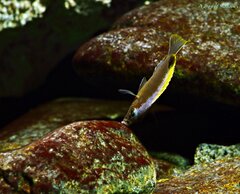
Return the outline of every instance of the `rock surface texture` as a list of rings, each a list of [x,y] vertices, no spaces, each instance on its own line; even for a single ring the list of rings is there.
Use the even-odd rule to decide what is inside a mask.
[[[5,151],[19,148],[24,146],[43,137],[48,133],[60,127],[68,124],[72,122],[95,119],[102,120],[119,120],[123,118],[127,111],[130,104],[130,102],[126,101],[103,100],[78,98],[60,98],[37,107],[33,109],[24,115],[9,124],[0,130],[0,151]],[[150,111],[155,112],[167,111],[172,110],[166,106],[159,105]]]
[[[239,55],[240,49],[239,45],[240,39],[239,31],[240,15],[237,2],[219,2],[218,6],[213,7],[217,2],[213,0],[207,1],[199,0],[195,1],[187,0],[180,1],[174,0],[162,0],[136,9],[126,14],[115,23],[111,31],[98,36],[80,47],[76,53],[74,59],[77,72],[81,75],[85,74],[87,80],[92,75],[97,75],[91,82],[96,85],[98,77],[106,77],[113,80],[114,85],[112,88],[124,87],[127,84],[136,89],[136,84],[143,75],[151,76],[154,68],[162,59],[168,50],[168,40],[171,34],[176,33],[191,41],[189,42],[179,54],[175,73],[173,83],[169,90],[173,92],[195,95],[221,102],[234,105],[240,105],[240,59]]]
[[[48,133],[60,127],[76,121],[92,119],[106,119],[110,120],[122,118],[127,110],[129,105],[129,103],[125,101],[110,101],[90,99],[76,98],[63,98],[61,99],[55,100],[42,105],[33,109],[21,117],[11,123],[2,129],[0,135],[0,151],[5,151],[19,148],[24,146],[43,137]]]
[[[195,157],[195,165],[189,169],[182,173],[178,173],[173,175],[172,177],[162,178],[157,181],[157,185],[154,193],[159,194],[164,194],[177,193],[181,194],[200,193],[240,193],[240,162],[239,145],[228,146],[224,146],[205,144],[201,144],[197,149]]]
[[[154,163],[144,148],[127,127],[118,122],[108,121],[94,121],[89,121],[77,122],[60,128],[48,134],[42,138],[27,145],[22,148],[0,153],[0,193],[7,191],[9,193],[19,192],[30,193],[37,193],[42,192],[47,193],[51,192],[72,193],[148,193],[152,191],[156,180],[156,175]]]

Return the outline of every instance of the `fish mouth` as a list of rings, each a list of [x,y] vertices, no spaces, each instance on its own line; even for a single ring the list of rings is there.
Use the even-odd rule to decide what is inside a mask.
[[[121,121],[121,123],[127,126],[129,126],[129,122],[126,121],[126,120],[122,120],[124,121]]]

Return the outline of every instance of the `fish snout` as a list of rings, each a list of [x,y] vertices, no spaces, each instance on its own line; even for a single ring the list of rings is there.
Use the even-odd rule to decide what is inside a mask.
[[[130,124],[124,119],[125,120],[121,121],[121,123],[127,126]]]

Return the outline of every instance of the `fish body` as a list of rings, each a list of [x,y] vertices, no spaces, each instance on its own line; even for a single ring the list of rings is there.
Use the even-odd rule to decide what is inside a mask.
[[[123,124],[128,125],[132,124],[138,118],[150,108],[151,106],[159,97],[164,91],[167,87],[173,75],[176,63],[176,55],[181,48],[188,42],[182,38],[178,35],[177,34],[173,34],[170,38],[169,45],[169,49],[168,53],[163,59],[155,68],[153,74],[148,81],[142,81],[140,85],[140,87],[135,99],[131,105],[127,113],[122,122]],[[125,90],[124,90],[126,94],[127,93],[133,94],[132,92]]]

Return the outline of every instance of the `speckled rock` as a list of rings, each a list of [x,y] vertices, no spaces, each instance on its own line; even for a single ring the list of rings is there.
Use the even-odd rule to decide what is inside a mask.
[[[240,60],[239,55],[240,49],[239,45],[240,39],[239,32],[240,14],[237,2],[217,2],[213,0],[208,1],[200,0],[195,1],[187,0],[180,1],[174,0],[162,0],[136,9],[126,14],[115,23],[112,30],[93,39],[79,48],[74,58],[76,69],[80,75],[91,75],[96,74],[96,78],[106,74],[113,73],[115,79],[116,89],[120,85],[126,85],[130,88],[136,88],[136,82],[141,82],[138,80],[143,74],[150,76],[155,65],[159,63],[163,56],[167,53],[168,47],[168,39],[172,33],[176,33],[191,41],[179,54],[173,81],[168,91],[176,93],[181,93],[204,97],[229,104],[240,105]]]
[[[0,131],[0,151],[5,151],[19,148],[39,139],[48,133],[64,125],[77,121],[91,119],[108,119],[112,120],[115,119],[122,118],[128,109],[129,103],[125,101],[111,101],[90,99],[76,98],[62,98],[49,102],[38,107],[30,111],[5,127]]]
[[[181,194],[200,193],[240,193],[239,179],[240,181],[240,162],[239,145],[225,146],[205,144],[201,144],[197,149],[195,156],[194,166],[193,166],[184,172],[184,171],[174,174],[171,176],[158,179],[156,187],[154,193],[159,194],[177,193]]]
[[[39,139],[48,133],[62,126],[76,121],[85,120],[97,119],[118,120],[122,119],[126,113],[131,102],[125,101],[103,100],[90,99],[78,98],[61,98],[63,99],[58,99],[39,106],[39,107],[33,109],[21,117],[9,124],[7,126],[0,130],[0,151],[5,151],[19,148]],[[154,112],[158,112],[170,110],[167,106],[160,106],[160,105],[151,110]]]
[[[177,177],[169,179],[162,179],[158,180],[157,186],[154,193],[163,194],[177,193],[181,194],[200,193],[239,193],[240,191],[239,183],[240,177],[240,157],[236,157],[234,158],[227,158],[215,161],[211,163],[207,164],[197,165],[191,168],[185,173]]]
[[[240,156],[240,144],[228,146],[224,146],[212,144],[200,144],[196,150],[196,152],[194,158],[194,162],[195,164],[208,163],[212,162],[217,159],[221,159],[227,157],[233,157]]]
[[[156,175],[154,163],[144,148],[128,128],[119,122],[109,121],[97,121],[92,120],[73,123],[55,130],[37,141],[35,141],[19,149],[0,153],[0,191],[1,193],[10,187],[18,192],[31,193],[37,193],[41,192],[48,193],[145,193],[150,193],[153,189],[156,179]]]
[[[82,45],[74,56],[75,68],[81,77],[85,77],[87,82],[91,82],[92,84],[106,87],[111,90],[104,90],[107,92],[121,88],[126,88],[136,90],[143,76],[148,75],[153,71],[154,67],[164,55],[163,50],[167,51],[168,44],[168,40],[164,39],[163,34],[157,30],[152,28],[143,28],[133,27],[110,31],[110,32],[102,34],[86,43]],[[152,56],[148,55],[151,51]]]

